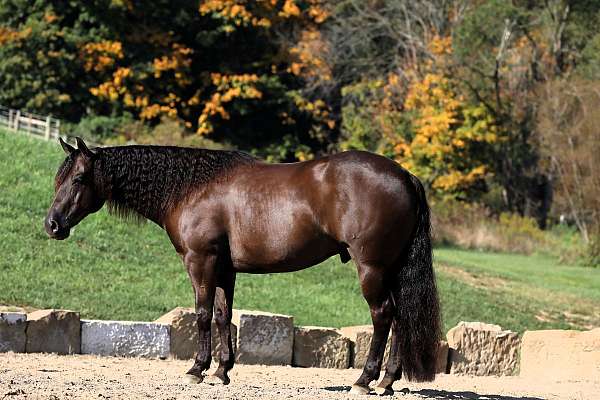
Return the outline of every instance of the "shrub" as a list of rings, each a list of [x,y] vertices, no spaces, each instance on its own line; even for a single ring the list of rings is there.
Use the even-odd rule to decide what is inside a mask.
[[[543,230],[539,229],[535,220],[529,217],[524,217],[517,214],[505,213],[495,216],[486,206],[476,203],[464,203],[458,201],[447,200],[443,201],[432,201],[432,221],[435,245],[447,245],[473,249],[520,253],[524,254],[543,253],[553,255],[566,262],[584,262],[588,264],[598,263],[598,252],[589,251],[586,257],[586,248],[576,230],[572,227],[564,225],[555,225],[549,230]]]
[[[78,124],[68,124],[65,126],[63,131],[69,136],[79,136],[97,143],[104,143],[113,139],[118,136],[123,126],[125,126],[133,123],[133,118],[131,114],[124,114],[120,116],[107,116],[91,115],[83,117]]]
[[[161,145],[172,145],[192,147],[198,147],[214,149],[221,149],[231,147],[225,143],[217,143],[203,136],[198,135],[189,131],[177,120],[165,116],[158,124],[152,127],[147,125],[140,121],[133,121],[118,128],[117,134],[111,139],[106,142],[109,144],[124,144],[131,143]]]
[[[591,236],[590,241],[587,246],[585,257],[585,264],[592,267],[600,267],[600,234],[596,233]]]

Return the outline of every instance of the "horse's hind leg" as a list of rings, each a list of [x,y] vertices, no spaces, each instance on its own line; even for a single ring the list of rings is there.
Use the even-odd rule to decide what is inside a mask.
[[[391,323],[393,319],[394,307],[390,294],[390,291],[386,288],[384,268],[355,260],[358,267],[358,272],[361,288],[364,296],[369,306],[374,328],[373,335],[367,360],[361,375],[352,387],[351,393],[362,394],[366,394],[370,392],[369,384],[379,377],[383,357]]]
[[[215,297],[215,321],[219,332],[220,340],[220,348],[219,365],[213,376],[217,378],[225,385],[229,384],[230,380],[228,376],[228,371],[232,369],[234,364],[234,354],[231,333],[231,327],[232,309],[235,281],[235,272],[231,269],[220,274],[217,280],[217,285]]]
[[[399,346],[399,339],[400,330],[398,324],[399,323],[395,317],[392,323],[392,340],[391,342],[389,359],[386,368],[385,374],[383,378],[374,390],[378,395],[392,395],[393,391],[392,386],[395,381],[400,379],[402,374]]]

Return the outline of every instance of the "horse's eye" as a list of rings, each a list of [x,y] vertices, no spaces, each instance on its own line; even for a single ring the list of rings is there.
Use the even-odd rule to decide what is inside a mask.
[[[75,184],[79,184],[83,183],[83,177],[81,176],[77,176],[73,178],[72,183]]]

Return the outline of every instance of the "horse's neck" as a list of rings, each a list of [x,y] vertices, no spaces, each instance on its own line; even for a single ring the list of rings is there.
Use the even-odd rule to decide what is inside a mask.
[[[250,156],[237,152],[186,149],[166,147],[145,148],[106,148],[102,151],[101,161],[98,165],[98,174],[102,176],[105,198],[125,216],[130,212],[138,214],[159,224],[167,217],[167,213],[193,192],[206,185],[218,177],[223,177],[239,165],[253,163],[255,159]]]
[[[165,212],[168,207],[167,203],[170,192],[164,174],[164,170],[158,169],[150,171],[144,170],[142,165],[129,163],[125,160],[117,160],[111,159],[109,154],[103,161],[102,170],[102,178],[99,183],[101,189],[111,211],[122,217],[127,218],[139,219],[143,218],[151,220],[161,226]]]

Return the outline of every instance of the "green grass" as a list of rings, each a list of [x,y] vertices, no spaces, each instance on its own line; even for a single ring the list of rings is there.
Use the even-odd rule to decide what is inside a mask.
[[[64,156],[57,143],[49,143],[10,133],[0,133],[0,304],[41,308],[66,308],[80,311],[84,318],[152,320],[176,306],[193,306],[192,290],[183,266],[163,231],[150,222],[140,226],[121,221],[103,211],[89,217],[73,230],[70,238],[64,242],[47,239],[42,223],[53,196],[53,177]],[[463,320],[478,320],[498,324],[513,330],[596,326],[600,323],[600,270],[558,264],[555,259],[544,256],[527,256],[485,253],[444,248],[436,250],[436,267],[446,329]],[[361,295],[353,263],[342,265],[336,257],[316,267],[293,273],[266,275],[238,274],[234,307],[292,314],[297,324],[335,326],[370,323],[367,307]]]

